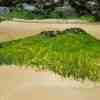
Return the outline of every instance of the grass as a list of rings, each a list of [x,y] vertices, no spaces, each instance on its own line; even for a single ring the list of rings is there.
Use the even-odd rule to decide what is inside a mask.
[[[23,10],[14,10],[12,11],[7,15],[4,17],[11,18],[15,18],[28,19],[33,19],[33,15],[32,12],[27,11]]]
[[[9,20],[9,18],[6,18],[2,16],[0,16],[0,22],[7,20]]]
[[[91,16],[87,15],[89,16],[80,16],[80,20],[86,20],[90,22],[95,22],[96,21],[96,17],[92,16]]]
[[[9,65],[13,64],[18,65],[29,65],[33,67],[33,68],[42,69],[47,69],[55,72],[65,77],[72,77],[76,79],[85,79],[87,78],[91,80],[99,80],[100,78],[100,41],[87,34],[86,32],[70,32],[64,31],[55,37],[51,37],[43,35],[39,35],[22,39],[9,42],[1,43],[0,46],[0,65],[5,64]]]

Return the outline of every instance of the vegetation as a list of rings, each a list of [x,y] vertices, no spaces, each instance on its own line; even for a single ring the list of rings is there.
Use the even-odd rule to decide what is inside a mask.
[[[68,0],[71,5],[72,5],[72,7],[76,9],[77,13],[80,15],[90,15],[95,16],[96,20],[99,21],[100,21],[100,0]],[[68,1],[66,0],[64,0],[66,1]]]
[[[84,16],[76,17],[72,16],[74,17],[69,17],[64,15],[60,12],[52,12],[48,14],[44,14],[40,12],[35,12],[33,13],[29,11],[21,10],[13,9],[15,10],[11,10],[13,11],[8,14],[8,15],[1,17],[4,19],[10,19],[14,18],[25,19],[31,19],[29,20],[34,19],[43,19],[47,18],[56,19],[54,18],[58,19],[62,19],[60,18],[67,19],[75,19],[86,20],[92,22],[96,21],[96,18],[93,16]]]
[[[9,65],[13,64],[18,65],[28,65],[38,69],[47,69],[55,72],[65,77],[73,77],[76,79],[85,79],[87,78],[91,80],[99,80],[100,78],[100,41],[87,34],[87,33],[79,29],[69,29],[62,32],[42,32],[42,34],[35,36],[30,37],[9,42],[1,43],[0,46],[0,64],[5,64]],[[53,34],[56,33],[55,35],[47,35],[49,34]]]
[[[11,18],[7,17],[0,16],[0,22],[7,20],[11,20],[9,19]]]
[[[1,23],[2,19],[0,16],[0,21]]]
[[[84,15],[86,16],[81,16],[77,19],[84,20],[86,20],[90,22],[95,22],[96,21],[96,17],[95,16],[91,16],[87,15],[88,16]]]
[[[4,17],[7,18],[14,18],[27,19],[33,19],[33,15],[32,12],[27,11],[23,10],[13,10],[13,11],[9,13],[9,14]]]
[[[56,0],[58,1],[54,0],[0,0],[0,5],[2,6],[6,6],[11,7],[9,8],[13,10],[15,8],[23,8],[22,5],[23,3],[27,3],[32,5],[38,9],[40,11],[37,13],[33,13],[33,17],[32,14],[32,12],[23,11],[24,10],[20,11],[14,11],[9,14],[13,17],[15,16],[16,17],[21,17],[21,14],[23,19],[23,15],[24,13],[24,17],[27,18],[27,17],[32,18],[37,18],[35,17],[40,18],[67,18],[67,16],[63,16],[66,14],[63,14],[68,12],[64,11],[66,12],[60,11],[59,11],[54,10],[58,7],[63,7],[67,8],[70,4],[70,7],[71,5],[74,10],[75,8],[76,14],[78,14],[80,16],[93,16],[96,18],[94,19],[99,21],[100,19],[100,0]],[[67,2],[69,5],[66,5]],[[29,17],[28,15],[29,13]],[[21,13],[22,12],[22,15]],[[16,15],[13,15],[14,14]]]

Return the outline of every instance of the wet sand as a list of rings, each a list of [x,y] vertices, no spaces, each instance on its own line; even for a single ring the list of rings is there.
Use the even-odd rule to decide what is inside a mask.
[[[0,23],[0,42],[5,41],[14,40],[19,38],[23,38],[28,36],[32,36],[38,34],[42,31],[49,30],[63,30],[67,28],[77,27],[81,28],[85,30],[92,35],[97,38],[100,39],[100,24],[96,23],[61,23],[53,22],[55,23],[46,22],[42,23],[44,22],[24,22],[8,21],[4,21]]]
[[[17,66],[14,66],[12,69],[11,65],[9,68],[8,66],[2,67],[1,65],[0,70],[0,100],[100,100],[100,84],[95,83],[88,81],[84,81],[86,82],[72,80],[66,79],[66,80],[62,78],[58,75],[56,75],[52,72],[45,71],[41,72],[36,72],[30,68],[13,68]]]

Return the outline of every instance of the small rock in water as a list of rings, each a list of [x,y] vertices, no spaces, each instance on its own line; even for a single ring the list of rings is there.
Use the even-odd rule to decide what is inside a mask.
[[[57,36],[58,32],[56,31],[44,31],[40,33],[43,34],[46,36],[53,37]]]

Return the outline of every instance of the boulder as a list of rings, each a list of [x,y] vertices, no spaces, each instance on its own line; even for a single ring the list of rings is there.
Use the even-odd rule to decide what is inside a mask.
[[[10,8],[9,7],[1,6],[0,7],[0,16],[4,16],[8,14],[10,12]]]

